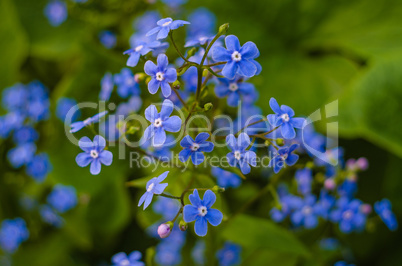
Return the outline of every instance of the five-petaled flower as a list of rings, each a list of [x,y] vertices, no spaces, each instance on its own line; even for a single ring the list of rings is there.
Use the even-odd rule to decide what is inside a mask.
[[[79,147],[84,151],[76,156],[76,162],[80,167],[84,167],[91,164],[90,171],[92,175],[96,175],[100,173],[101,169],[101,163],[108,166],[112,164],[113,159],[113,155],[110,151],[104,150],[106,146],[106,141],[101,135],[96,135],[92,142],[88,137],[84,137],[80,139],[79,143]]]
[[[240,43],[237,37],[233,35],[230,35],[225,38],[226,49],[220,46],[215,46],[212,51],[212,56],[213,60],[227,62],[224,66],[222,71],[222,75],[229,79],[233,79],[235,77],[236,73],[242,76],[251,77],[255,75],[259,69],[259,64],[254,60],[259,54],[259,50],[253,42],[247,42],[242,46],[240,46]]]
[[[236,107],[241,99],[241,95],[243,97],[249,96],[253,97],[253,94],[255,94],[255,88],[253,84],[245,82],[243,82],[244,78],[239,76],[231,80],[224,78],[219,79],[220,83],[215,88],[215,94],[220,98],[228,96],[227,100],[228,106]]]
[[[294,165],[297,161],[299,157],[297,154],[293,154],[292,152],[296,150],[299,146],[298,144],[294,144],[289,147],[284,147],[279,149],[274,157],[270,162],[270,166],[274,168],[274,172],[277,173],[281,170],[280,169],[284,167],[286,162],[286,165],[290,166]]]
[[[127,255],[126,253],[122,252],[120,252],[116,254],[112,257],[112,260],[113,266],[142,266],[146,265],[142,262],[140,260],[142,256],[142,254],[138,251],[134,251]]]
[[[74,133],[77,132],[86,126],[88,126],[94,123],[100,122],[99,121],[100,119],[108,113],[108,111],[104,111],[104,112],[99,113],[83,121],[75,122],[70,125],[71,127],[70,133]]]
[[[158,195],[163,193],[164,189],[168,186],[168,183],[164,183],[160,184],[167,176],[169,172],[170,171],[163,172],[159,177],[155,177],[148,181],[146,185],[146,191],[140,199],[139,202],[138,206],[141,206],[144,202],[143,209],[145,210],[150,204],[152,200],[154,194]]]
[[[295,113],[294,113],[293,109],[286,105],[281,105],[281,108],[275,99],[271,98],[269,102],[270,107],[275,113],[275,115],[273,114],[268,115],[267,118],[269,122],[273,127],[277,127],[281,126],[281,133],[285,139],[292,139],[296,137],[296,133],[294,128],[302,129],[305,119],[303,118],[294,118]]]
[[[199,236],[204,236],[207,234],[208,226],[208,221],[212,226],[217,226],[221,223],[223,216],[219,210],[210,208],[216,202],[216,195],[210,190],[206,190],[202,201],[199,195],[197,189],[194,189],[193,194],[190,195],[189,198],[191,205],[184,206],[183,211],[183,218],[186,223],[190,222],[195,221],[195,225],[194,227],[195,233]]]
[[[181,119],[177,116],[170,116],[173,110],[174,105],[171,101],[166,99],[163,103],[160,113],[158,113],[156,108],[154,105],[150,105],[145,111],[145,116],[147,120],[151,122],[151,125],[147,127],[144,132],[143,139],[144,142],[151,138],[152,138],[152,142],[153,146],[160,146],[164,144],[166,139],[166,135],[165,131],[172,132],[178,132],[181,127]]]
[[[138,64],[140,57],[145,55],[151,51],[160,47],[162,42],[156,41],[151,42],[147,43],[142,41],[138,41],[140,42],[137,42],[135,47],[131,49],[125,51],[123,54],[128,54],[129,56],[128,60],[127,61],[127,66],[134,67]]]
[[[245,133],[241,133],[237,140],[233,134],[228,135],[226,138],[226,142],[231,150],[231,152],[227,154],[227,157],[229,165],[234,167],[238,164],[243,174],[247,174],[250,173],[251,169],[250,165],[256,167],[256,154],[252,151],[246,150],[250,144],[250,140],[249,136]]]
[[[196,136],[195,140],[194,140],[188,135],[184,137],[180,143],[180,145],[184,148],[179,154],[179,159],[183,162],[187,161],[190,156],[192,161],[194,165],[198,165],[202,163],[204,161],[205,157],[203,153],[204,152],[210,152],[213,150],[214,146],[213,142],[205,141],[210,137],[209,133],[202,132]]]
[[[145,64],[144,69],[145,73],[152,77],[152,78],[148,84],[148,89],[151,94],[155,94],[158,90],[160,86],[164,97],[169,97],[171,94],[171,88],[169,84],[177,80],[177,71],[173,68],[168,68],[168,57],[164,54],[160,54],[157,58],[157,66],[152,61],[148,60]]]
[[[166,18],[159,20],[157,23],[158,26],[152,29],[148,32],[147,32],[146,36],[150,36],[155,34],[158,33],[156,38],[157,40],[164,39],[166,38],[171,30],[174,30],[186,24],[190,24],[189,22],[181,20],[177,20],[173,21],[172,18]]]

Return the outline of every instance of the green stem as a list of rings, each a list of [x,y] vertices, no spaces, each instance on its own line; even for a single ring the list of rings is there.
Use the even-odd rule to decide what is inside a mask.
[[[156,196],[160,196],[173,199],[178,199],[179,200],[182,198],[180,197],[174,196],[163,193],[159,194],[155,194]]]
[[[185,57],[183,57],[185,56],[181,53],[176,44],[173,37],[173,31],[170,31],[169,36],[171,40],[174,47],[181,58],[187,62],[191,62]]]

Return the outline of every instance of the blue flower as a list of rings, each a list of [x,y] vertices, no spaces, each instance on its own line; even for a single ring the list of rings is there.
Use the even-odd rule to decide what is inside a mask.
[[[120,252],[116,254],[112,257],[112,260],[113,266],[144,266],[145,264],[139,260],[142,258],[142,254],[138,251],[132,251],[127,257],[127,254],[123,252]]]
[[[308,195],[303,199],[302,204],[302,205],[297,208],[291,215],[291,220],[294,226],[304,226],[304,227],[309,229],[317,227],[318,223],[318,216],[319,212],[317,207],[316,206],[316,199],[314,195]]]
[[[359,232],[363,230],[365,226],[366,222],[366,216],[361,212],[360,208],[362,204],[360,200],[356,199],[350,200],[347,198],[343,197],[338,199],[335,209],[331,212],[329,217],[331,221],[335,223],[339,223],[339,228],[342,232],[347,234],[355,231]]]
[[[222,214],[219,210],[215,209],[210,209],[216,200],[216,196],[211,190],[207,190],[204,195],[203,200],[201,200],[199,195],[197,189],[194,189],[194,193],[189,196],[189,198],[191,205],[184,206],[183,211],[183,217],[184,221],[188,223],[194,221],[196,222],[194,227],[195,233],[199,236],[204,236],[207,234],[208,226],[208,222],[213,226],[218,226],[221,222],[223,218]]]
[[[133,96],[126,102],[120,103],[117,108],[116,111],[115,115],[119,116],[123,116],[125,117],[129,115],[134,112],[136,112],[141,108],[142,104],[142,102],[141,97],[137,96]]]
[[[193,11],[188,17],[189,23],[190,21],[190,25],[187,29],[188,35],[191,38],[195,38],[199,36],[209,36],[213,35],[216,25],[216,18],[215,14],[204,7],[200,7]]]
[[[26,225],[25,221],[21,218],[17,218],[13,219],[7,219],[2,221],[0,228],[0,245],[1,249],[8,253],[15,253],[19,247],[22,242],[26,241],[29,237],[29,232]]]
[[[204,240],[198,240],[194,246],[193,250],[192,248],[191,254],[192,258],[196,265],[205,265],[206,258],[205,255],[206,245]]]
[[[169,84],[177,80],[177,71],[173,68],[168,68],[168,57],[164,54],[160,54],[157,58],[157,66],[151,61],[149,60],[145,63],[144,70],[146,74],[152,77],[151,81],[148,84],[148,89],[151,94],[155,94],[158,90],[160,86],[164,97],[169,97],[171,93],[171,88]]]
[[[154,203],[152,207],[154,212],[158,214],[161,214],[164,219],[165,220],[169,220],[173,218],[172,215],[173,214],[177,213],[180,208],[180,204],[176,200],[172,200],[168,198],[164,197],[158,197],[157,201]]]
[[[55,186],[54,187],[52,191],[49,195],[48,194],[47,201],[50,206],[51,206],[60,213],[64,213],[73,208],[77,205],[78,201],[77,197],[76,190],[73,186],[65,186],[60,184]]]
[[[243,174],[247,174],[250,173],[251,169],[250,165],[256,167],[256,154],[252,151],[246,150],[250,144],[250,140],[249,136],[245,133],[241,133],[237,140],[233,134],[228,135],[226,138],[226,142],[231,150],[227,155],[228,162],[230,166],[234,167],[238,164]]]
[[[159,20],[157,23],[158,26],[152,29],[148,32],[147,32],[146,36],[150,36],[155,34],[158,33],[156,38],[157,40],[164,39],[166,38],[171,30],[174,30],[186,24],[190,24],[191,23],[181,20],[176,20],[174,21],[170,18],[166,18]]]
[[[218,98],[228,97],[227,102],[229,106],[236,107],[239,103],[242,98],[248,95],[254,95],[255,88],[253,84],[249,83],[243,82],[244,78],[240,77],[235,77],[237,78],[231,80],[223,78],[219,79],[220,83],[215,88],[215,92]]]
[[[233,243],[227,242],[225,242],[224,247],[217,252],[216,256],[219,261],[219,265],[224,266],[238,265],[241,263],[241,259],[240,255],[242,250],[241,246],[238,245]]]
[[[242,76],[249,77],[255,76],[258,70],[256,61],[254,60],[259,54],[258,48],[256,46],[253,42],[248,42],[241,46],[239,41],[237,37],[233,35],[230,35],[225,38],[226,49],[220,46],[215,46],[212,50],[212,56],[213,60],[227,62],[223,68],[222,75],[229,79],[233,79],[235,77],[236,73]]]
[[[105,48],[110,49],[116,46],[117,39],[115,34],[113,32],[106,30],[105,31],[101,31],[99,34],[99,39],[101,43],[102,43]]]
[[[145,111],[145,116],[147,120],[151,122],[151,125],[146,128],[144,132],[143,138],[143,142],[147,141],[148,139],[152,138],[152,142],[153,146],[160,146],[164,144],[166,140],[166,135],[165,131],[172,132],[177,132],[180,130],[182,121],[178,116],[170,116],[173,110],[174,104],[169,100],[164,100],[160,113],[158,113],[156,108],[154,105],[150,105]]]
[[[166,171],[159,176],[153,178],[147,182],[146,187],[146,191],[140,199],[139,202],[138,206],[140,206],[144,203],[143,209],[145,210],[150,204],[152,200],[154,194],[158,194],[157,195],[161,194],[168,185],[168,183],[164,183],[160,184],[167,176],[169,172],[170,171]]]
[[[185,162],[189,159],[190,155],[192,161],[194,165],[198,165],[202,163],[204,161],[205,157],[203,153],[204,152],[210,152],[213,150],[214,146],[213,142],[205,141],[210,137],[209,133],[208,133],[203,132],[198,134],[194,140],[188,135],[184,137],[180,143],[180,144],[184,149],[179,153],[179,157],[180,161]]]
[[[298,197],[291,194],[283,194],[285,195],[280,195],[280,206],[281,208],[279,209],[275,207],[271,209],[270,214],[272,220],[276,222],[281,222],[287,217],[295,210],[299,208],[302,206],[302,202],[301,198]]]
[[[391,203],[388,199],[384,199],[380,201],[379,201],[374,204],[374,208],[375,212],[379,215],[382,220],[391,231],[395,231],[398,227],[398,222],[396,218],[396,217],[392,211],[391,206],[392,208]]]
[[[196,37],[187,41],[184,46],[185,47],[199,46],[203,46],[207,44],[211,41],[213,40],[214,36],[199,36],[197,37]]]
[[[292,139],[296,137],[296,133],[294,128],[302,128],[305,120],[304,118],[294,118],[295,113],[294,113],[293,109],[288,106],[284,105],[280,107],[276,100],[272,97],[269,102],[270,107],[275,113],[275,115],[271,114],[267,116],[268,121],[273,127],[277,127],[281,126],[281,133],[285,139]]]
[[[88,118],[87,119],[83,121],[75,122],[70,125],[71,127],[70,133],[74,133],[77,132],[86,126],[88,126],[94,123],[98,123],[100,119],[108,113],[108,111],[104,111],[102,112],[97,114],[92,117]]]
[[[320,216],[325,219],[328,219],[330,212],[332,208],[335,204],[336,200],[334,196],[330,195],[326,190],[322,189],[320,193],[320,196],[318,201],[316,205],[317,205],[317,209]]]
[[[134,48],[128,50],[123,53],[124,54],[128,54],[129,56],[128,60],[127,61],[127,66],[134,67],[138,64],[140,57],[145,55],[151,51],[165,46],[165,44],[158,41],[155,41],[147,43],[143,41],[137,41]]]
[[[26,143],[18,146],[14,148],[9,150],[7,155],[11,165],[15,168],[18,168],[31,162],[34,157],[36,150],[36,145],[33,143]]]
[[[38,182],[40,182],[44,181],[48,174],[51,170],[52,167],[49,159],[47,154],[46,153],[42,153],[33,157],[33,159],[27,164],[26,173],[33,178]]]
[[[92,175],[96,175],[100,173],[101,169],[101,164],[108,166],[112,164],[113,159],[113,155],[110,151],[104,150],[106,146],[106,141],[101,135],[96,135],[93,140],[93,142],[87,137],[82,137],[79,142],[79,147],[85,152],[79,153],[76,157],[76,163],[81,167],[85,167],[91,164],[90,171]]]
[[[212,170],[212,175],[216,177],[217,179],[217,183],[220,187],[227,188],[231,187],[236,188],[240,186],[242,182],[241,177],[231,172],[223,170],[223,169],[217,167],[213,167]]]
[[[25,108],[26,102],[27,102],[29,97],[29,93],[23,84],[17,83],[12,86],[7,88],[3,90],[2,95],[2,104],[5,109],[9,111],[18,110]]]
[[[108,73],[107,71],[101,80],[101,90],[99,95],[99,99],[102,101],[107,101],[109,100],[114,87],[114,83],[113,76],[109,71]]]
[[[298,155],[294,154],[291,153],[296,150],[299,146],[298,144],[294,144],[289,147],[284,147],[279,149],[276,153],[274,157],[270,162],[270,166],[274,168],[274,172],[277,173],[286,165],[290,166],[294,165],[297,161],[299,157]]]
[[[56,116],[62,121],[65,122],[65,121],[70,110],[76,106],[77,106],[77,103],[75,99],[62,97],[57,102],[56,112]],[[75,121],[80,115],[80,112],[78,108],[76,108],[76,110],[72,113],[71,120],[71,121]]]
[[[337,261],[339,262],[335,262],[334,265],[335,266],[355,266],[355,264],[350,264],[344,261]]]
[[[147,11],[141,16],[135,19],[133,26],[136,32],[142,33],[144,34],[153,28],[153,25],[157,23],[157,21],[161,19],[160,14],[156,11]]]
[[[186,234],[177,228],[173,230],[168,238],[164,239],[157,245],[155,259],[158,265],[167,265],[165,266],[174,265],[179,265],[182,259],[181,252],[182,247],[185,243],[185,238]]]
[[[55,227],[60,228],[64,225],[65,221],[64,220],[60,215],[56,213],[56,211],[49,206],[47,205],[43,205],[39,208],[39,212],[42,220],[43,221],[48,224],[52,225]]]
[[[175,147],[176,143],[176,139],[171,135],[167,135],[166,141],[165,142],[163,146],[158,146],[156,147],[152,146],[152,142],[153,141],[149,140],[141,145],[141,148],[148,151],[148,153],[162,161],[167,161],[171,160],[172,157],[171,148]],[[153,158],[148,156],[144,157],[147,158],[152,162]]]
[[[45,16],[47,17],[49,22],[52,26],[56,27],[63,23],[67,18],[67,7],[65,2],[56,0],[48,3],[45,8],[44,11]]]
[[[303,169],[297,170],[295,174],[295,178],[297,182],[298,188],[298,192],[304,195],[310,194],[311,193],[312,181],[313,177],[312,174],[312,170],[309,168],[305,168]]]
[[[117,92],[120,97],[125,98],[126,98],[132,95],[139,95],[140,93],[140,89],[138,83],[135,81],[134,76],[131,70],[127,68],[123,68],[119,74],[115,74],[114,77],[114,81],[117,86]]]
[[[180,5],[187,3],[188,0],[160,0],[167,5],[172,8],[176,8],[180,7]]]

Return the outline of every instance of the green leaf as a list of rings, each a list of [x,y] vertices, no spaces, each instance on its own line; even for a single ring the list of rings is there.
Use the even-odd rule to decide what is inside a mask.
[[[229,240],[239,244],[245,247],[256,248],[263,248],[275,251],[297,255],[305,256],[306,257],[310,255],[307,249],[293,234],[272,222],[266,219],[258,218],[245,215],[239,215],[229,222],[223,232],[223,237]]]

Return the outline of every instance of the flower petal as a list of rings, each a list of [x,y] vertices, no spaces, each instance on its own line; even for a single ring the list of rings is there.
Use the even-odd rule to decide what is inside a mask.
[[[305,119],[303,118],[291,118],[289,122],[294,128],[302,129],[303,127],[303,123],[304,125]]]
[[[283,123],[281,126],[281,132],[284,138],[287,139],[291,139],[295,138],[296,134],[295,130],[294,129],[290,124],[291,123]]]
[[[159,84],[161,84],[161,89],[162,93],[165,98],[169,97],[171,94],[171,87],[167,81],[163,81]]]
[[[84,153],[79,153],[76,157],[76,159],[75,159],[78,166],[83,167],[85,167],[90,164],[93,159],[90,155],[89,153],[83,152]]]
[[[148,90],[151,94],[155,94],[158,90],[160,86],[160,82],[158,81],[154,78],[152,78],[150,82],[148,84]]]
[[[177,132],[181,129],[181,125],[182,121],[178,116],[171,116],[173,117],[169,117],[167,120],[163,121],[163,127],[166,131],[171,132]]]
[[[189,199],[192,205],[193,205],[198,208],[201,204],[201,200],[198,193],[197,189],[194,189],[193,194],[191,194],[189,195]]]
[[[181,151],[180,150],[179,156],[179,160],[184,163],[185,162],[186,162],[192,153],[193,151],[190,149],[187,148],[185,149]]]
[[[239,68],[242,74],[243,75],[247,77],[251,77],[255,75],[257,71],[257,67],[251,62],[246,59],[243,59],[238,62]]]
[[[176,69],[172,68],[168,68],[165,73],[165,77],[164,75],[166,81],[170,83],[171,83],[177,80],[177,73]]]
[[[220,46],[214,46],[212,50],[212,56],[213,60],[219,62],[221,61],[226,62],[230,60],[231,60],[231,56],[230,52],[227,51],[224,47]]]
[[[222,75],[229,79],[233,79],[235,76],[236,72],[238,68],[238,64],[234,61],[229,61],[224,67],[222,71]]]
[[[193,152],[191,155],[191,159],[193,164],[196,165],[198,165],[202,163],[205,159],[205,157],[203,153],[201,152]]]
[[[271,108],[275,113],[276,114],[282,114],[282,110],[280,108],[278,103],[276,99],[272,97],[269,102],[269,104]]]
[[[199,148],[198,151],[203,152],[211,152],[214,148],[214,144],[211,142],[203,142],[202,145],[201,143]]]
[[[209,209],[207,215],[205,216],[207,220],[210,224],[214,226],[218,226],[222,221],[223,217],[223,215],[220,210],[214,209]]]
[[[137,66],[140,56],[141,55],[137,52],[132,52],[134,53],[131,53],[127,61],[126,65],[130,67],[134,67]]]
[[[174,107],[174,105],[172,101],[168,99],[165,99],[163,102],[160,114],[160,119],[161,117],[162,121],[166,120],[170,116],[173,111]]]
[[[101,163],[107,166],[111,165],[113,160],[113,156],[112,152],[105,150],[100,153],[99,158]]]
[[[154,123],[154,122],[157,117],[158,112],[155,106],[156,105],[150,105],[150,106],[146,108],[145,113],[145,115],[146,119],[152,123]]]
[[[170,29],[167,27],[161,27],[161,29],[157,35],[156,39],[159,40],[164,39],[168,36]]]
[[[145,199],[144,206],[143,205],[143,210],[144,210],[149,206],[152,201],[153,197],[153,193],[146,193],[147,195]]]
[[[78,144],[80,148],[84,151],[89,152],[94,148],[92,141],[87,137],[85,137],[87,136],[83,137],[79,140]]]
[[[106,141],[102,136],[98,135],[97,134],[94,138],[93,143],[96,147],[97,145],[97,150],[99,151],[103,150],[106,146]]]
[[[166,139],[166,135],[165,130],[164,130],[161,128],[157,128],[155,131],[152,144],[153,144],[154,147],[162,146],[165,143]]]
[[[258,49],[255,43],[254,43],[250,41],[248,42],[247,42],[241,47],[240,51],[239,51],[242,57],[242,58],[247,59],[254,59],[259,53]]]
[[[239,51],[241,47],[240,48],[240,43],[238,38],[234,35],[229,35],[225,38],[225,42],[226,48],[230,51]]]
[[[205,217],[199,217],[195,222],[194,230],[197,235],[202,237],[206,235],[207,234],[208,226],[207,221]]]
[[[194,142],[194,140],[190,137],[192,136],[187,135],[181,140],[180,145],[185,148],[190,148]]]
[[[165,172],[158,176],[156,180],[156,182],[160,183],[160,182],[164,181],[169,173],[169,171],[165,171]]]
[[[226,137],[226,142],[230,149],[233,151],[237,150],[237,143],[236,139],[233,134],[231,134]]]
[[[185,205],[183,209],[183,219],[186,223],[193,222],[197,217],[199,213],[198,208],[191,205]]]
[[[160,31],[161,27],[159,26],[156,27],[147,32],[146,35],[147,37],[155,34]]]
[[[101,164],[99,159],[96,159],[92,161],[90,167],[90,171],[92,175],[98,175],[100,173],[101,169]]]
[[[207,190],[204,194],[203,199],[201,203],[201,205],[205,206],[205,207],[209,208],[215,203],[216,199],[216,195],[211,190]]]
[[[238,138],[237,141],[237,145],[239,149],[244,151],[250,144],[250,140],[249,136],[245,133],[241,133]]]
[[[165,71],[167,69],[168,63],[168,57],[164,54],[159,54],[157,58],[157,66],[159,71]]]
[[[200,133],[196,136],[195,141],[196,143],[201,144],[201,142],[203,142],[207,140],[209,138],[210,134],[206,132],[202,132]]]
[[[149,60],[145,63],[144,67],[144,71],[147,75],[151,76],[155,76],[157,72],[157,66],[150,60]]]
[[[173,21],[170,25],[170,29],[174,30],[186,24],[190,24],[189,22],[181,20],[177,20]]]
[[[157,184],[153,190],[154,195],[155,194],[159,194],[163,193],[163,192],[168,185],[168,183],[164,183],[160,184]]]

